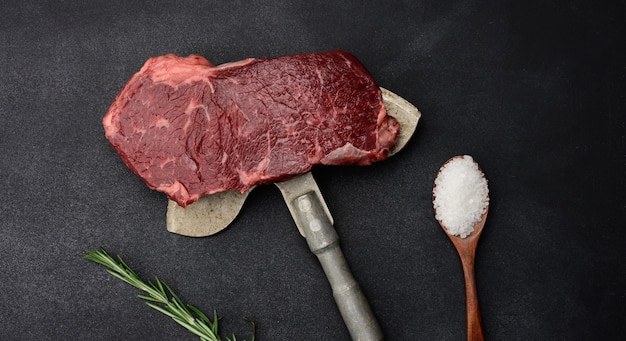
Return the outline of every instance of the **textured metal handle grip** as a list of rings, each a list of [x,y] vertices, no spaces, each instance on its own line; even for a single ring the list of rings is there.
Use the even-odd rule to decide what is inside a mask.
[[[332,288],[334,298],[345,323],[353,340],[365,341],[384,340],[378,324],[360,287],[352,275],[350,269],[339,245],[339,238],[330,220],[323,209],[320,199],[315,192],[309,192],[296,198],[294,204],[299,222],[304,231],[305,237],[310,249],[318,258]]]

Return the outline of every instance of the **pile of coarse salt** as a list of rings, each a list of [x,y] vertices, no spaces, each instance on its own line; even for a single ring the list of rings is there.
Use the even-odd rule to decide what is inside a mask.
[[[442,166],[435,180],[435,185],[433,189],[433,204],[435,212],[435,218],[447,229],[447,233],[465,238],[474,230],[474,224],[480,220],[489,202],[489,192],[487,184],[487,180],[472,157],[468,155],[453,158]]]

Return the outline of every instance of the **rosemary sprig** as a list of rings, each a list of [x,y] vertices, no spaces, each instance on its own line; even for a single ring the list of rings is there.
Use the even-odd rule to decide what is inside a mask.
[[[213,312],[213,320],[197,308],[189,304],[184,304],[167,283],[155,276],[155,282],[150,281],[146,282],[134,271],[129,267],[118,254],[117,261],[107,253],[105,249],[101,247],[96,251],[88,251],[84,258],[88,260],[102,265],[106,267],[108,272],[115,277],[146,293],[146,295],[138,295],[138,297],[146,301],[148,306],[168,316],[192,333],[199,337],[201,341],[221,341],[218,331],[218,317],[216,311]],[[246,318],[244,319],[252,325],[252,334],[251,341],[255,341],[255,325],[253,321]],[[226,337],[226,341],[238,341],[233,333],[232,338]]]

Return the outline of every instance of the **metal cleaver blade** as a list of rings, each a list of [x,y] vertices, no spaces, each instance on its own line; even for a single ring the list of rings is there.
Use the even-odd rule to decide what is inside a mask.
[[[236,191],[228,191],[205,196],[196,202],[189,205],[185,208],[180,207],[176,202],[169,200],[167,208],[166,222],[168,231],[185,236],[196,237],[203,237],[212,235],[226,228],[237,217],[251,189],[243,194]],[[394,155],[407,144],[415,130],[421,115],[418,109],[409,102],[389,90],[381,88],[383,102],[388,114],[399,121],[401,128],[398,135],[396,144],[390,151],[389,157]],[[291,189],[296,189],[295,184],[299,182],[303,187],[299,192],[308,189],[319,195],[324,210],[332,224],[332,218],[317,186],[311,175],[308,173],[298,177]],[[297,192],[296,190],[282,191],[283,195]],[[300,232],[304,236],[301,226],[297,226]],[[290,213],[295,216],[291,206]]]
[[[180,206],[173,200],[168,200],[168,204],[166,218],[166,224],[169,232],[191,237],[203,237],[215,234],[228,226],[238,215],[251,189],[247,192],[241,193],[235,190],[225,191],[202,197],[197,201],[184,208]]]

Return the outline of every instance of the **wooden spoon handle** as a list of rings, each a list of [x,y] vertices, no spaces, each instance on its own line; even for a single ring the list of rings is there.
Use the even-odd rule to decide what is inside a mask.
[[[465,281],[466,297],[467,330],[467,341],[483,341],[484,337],[481,320],[474,272],[474,257],[461,257],[463,268]]]

